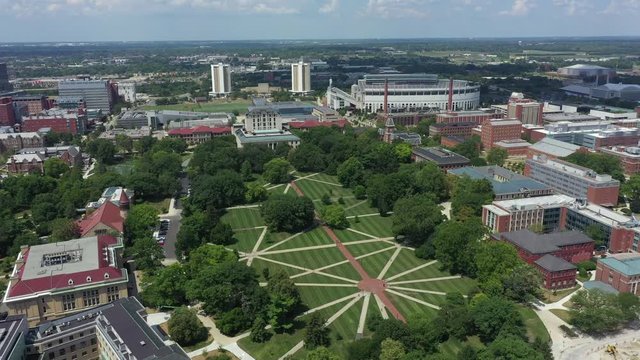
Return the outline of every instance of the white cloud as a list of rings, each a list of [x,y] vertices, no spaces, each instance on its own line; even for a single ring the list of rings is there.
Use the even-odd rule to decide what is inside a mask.
[[[331,13],[333,13],[337,11],[339,4],[339,0],[327,0],[318,10],[318,12],[326,14]]]
[[[479,12],[485,10],[487,6],[491,4],[491,0],[453,0],[452,2],[454,10],[459,11],[467,11],[468,9],[472,9]]]
[[[553,0],[553,3],[555,6],[562,7],[565,9],[566,14],[571,16],[573,15],[586,13],[586,10],[593,7],[589,1],[585,0]]]
[[[68,13],[77,15],[84,14],[98,14],[106,12],[126,12],[135,11],[139,12],[158,11],[173,11],[184,8],[201,9],[217,11],[249,14],[253,13],[270,14],[291,14],[300,12],[300,4],[306,1],[294,0],[37,0],[0,0],[0,7],[8,6],[19,16],[26,16],[47,13]]]
[[[618,15],[622,14],[626,12],[640,12],[640,0],[610,0],[608,5],[602,12],[606,14],[611,14]]]
[[[532,8],[535,7],[533,0],[514,0],[512,7],[508,10],[501,11],[500,14],[505,15],[518,16],[522,16],[527,15]]]
[[[430,12],[428,8],[433,1],[434,0],[369,0],[366,9],[366,15],[375,16],[385,18],[424,18],[429,16]]]

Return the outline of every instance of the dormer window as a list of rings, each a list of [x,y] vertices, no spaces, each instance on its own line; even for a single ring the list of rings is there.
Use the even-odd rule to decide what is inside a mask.
[[[104,274],[104,279],[109,279],[110,277],[111,276],[107,273]]]
[[[68,285],[70,286],[74,285],[74,281],[71,279],[68,280]]]
[[[91,276],[87,276],[86,278],[86,282],[92,282],[92,280]]]

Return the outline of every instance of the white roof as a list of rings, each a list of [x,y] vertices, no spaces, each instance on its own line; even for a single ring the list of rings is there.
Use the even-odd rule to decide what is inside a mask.
[[[581,64],[577,64],[573,65],[565,67],[565,68],[574,69],[578,69],[585,70],[589,69],[598,70],[611,70],[608,68],[604,67],[595,65]]]
[[[36,132],[22,132],[20,133],[0,133],[0,140],[5,140],[5,139],[21,137],[22,138],[35,137],[40,138],[40,135]]]
[[[69,240],[69,241],[30,246],[29,253],[23,271],[22,280],[26,280],[48,276],[62,274],[69,274],[93,270],[100,268],[99,257],[102,255],[98,243],[97,237],[91,237]],[[65,257],[69,260],[61,263],[54,257]],[[49,258],[51,262],[45,261]]]
[[[620,83],[616,84],[612,83],[607,83],[609,84],[604,84],[598,87],[597,89],[603,89],[611,91],[615,91],[634,90],[640,90],[640,85],[632,84],[624,84]]]
[[[557,195],[553,195],[537,197],[517,199],[497,201],[494,201],[493,204],[503,209],[517,209],[526,210],[534,208],[540,208],[555,207],[572,203],[576,200],[575,199],[566,195],[558,194]]]
[[[8,159],[6,163],[9,164],[13,162],[20,163],[24,161],[30,162],[35,160],[41,162],[45,160],[41,153],[32,153],[30,154],[19,154],[13,155]]]

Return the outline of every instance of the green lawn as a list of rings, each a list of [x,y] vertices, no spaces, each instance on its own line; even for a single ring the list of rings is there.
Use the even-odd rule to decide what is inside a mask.
[[[551,309],[550,311],[555,315],[565,322],[570,323],[571,318],[570,313],[568,310],[560,309]]]
[[[134,158],[131,157],[122,161],[117,164],[107,166],[107,170],[115,172],[121,175],[127,176],[131,174],[133,172],[134,168]]]
[[[550,342],[550,337],[548,332],[546,328],[542,322],[533,309],[523,306],[519,306],[518,310],[523,317],[529,340],[532,342],[538,337],[546,342]],[[551,310],[552,312],[555,310]]]
[[[425,282],[390,285],[388,295],[405,317],[418,315],[435,316],[437,310],[425,304],[442,305],[445,300],[444,294],[424,293],[416,290],[428,290],[441,293],[456,292],[467,294],[476,286],[475,281],[467,278],[433,279],[452,276],[441,269],[438,262],[425,266],[429,261],[417,258],[411,249],[401,249],[392,263],[390,259],[398,249],[392,240],[383,241],[377,238],[392,238],[391,217],[382,217],[365,201],[355,199],[350,190],[341,187],[334,176],[315,174],[311,178],[296,181],[306,196],[316,200],[329,191],[334,201],[342,195],[347,214],[375,214],[350,220],[351,229],[361,232],[361,234],[347,229],[335,231],[336,236],[344,242],[347,250],[355,257],[371,277],[376,278],[388,264],[384,279],[402,274],[389,283],[413,280],[432,280]],[[256,269],[262,282],[266,281],[263,271],[267,268],[270,275],[283,270],[297,285],[303,301],[309,310],[361,292],[356,285],[363,278],[346,259],[322,227],[316,227],[299,234],[268,231],[258,249],[263,252],[250,265]],[[235,229],[236,243],[228,247],[245,252],[252,250],[262,231],[264,224],[257,208],[229,210],[222,218]],[[361,297],[330,325],[332,342],[330,347],[333,351],[346,357],[346,344],[355,338],[360,315],[364,303]],[[278,359],[302,339],[302,332],[297,331],[292,334],[279,334],[266,344],[255,344],[246,338],[238,343],[256,359]],[[328,320],[353,299],[347,299],[317,311]],[[367,319],[380,311],[375,299],[371,296]],[[291,359],[304,359],[308,350],[304,349],[293,355]],[[361,240],[377,240],[363,243],[353,243]],[[460,348],[451,344],[451,352]],[[309,270],[324,268],[313,273]],[[303,322],[308,316],[304,316],[299,319]],[[319,200],[315,206],[322,206]],[[421,266],[418,270],[409,271]]]
[[[222,216],[222,221],[228,223],[234,230],[252,228],[262,226],[264,226],[264,221],[260,214],[259,208],[255,207],[256,208],[247,208],[228,210],[226,214]]]
[[[193,103],[186,103],[171,105],[144,106],[144,110],[174,110],[183,111],[206,112],[232,112],[237,111],[240,113],[246,113],[247,107],[251,105],[251,100],[237,99],[235,100],[221,100],[204,103],[195,104]]]

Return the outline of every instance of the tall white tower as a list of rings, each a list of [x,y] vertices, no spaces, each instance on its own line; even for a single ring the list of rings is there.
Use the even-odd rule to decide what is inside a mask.
[[[220,63],[218,64],[211,65],[212,86],[212,90],[210,93],[211,96],[225,96],[231,92],[231,81],[229,65]]]
[[[294,93],[309,93],[311,90],[311,83],[310,64],[301,61],[291,65],[292,77],[292,87],[291,91]]]

